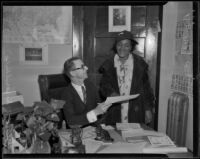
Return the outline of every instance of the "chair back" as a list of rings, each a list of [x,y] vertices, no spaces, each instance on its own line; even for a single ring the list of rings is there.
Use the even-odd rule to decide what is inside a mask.
[[[56,99],[61,99],[61,95],[63,90],[70,82],[70,80],[66,75],[62,74],[49,74],[45,75],[39,75],[38,81],[40,90],[41,100],[44,100],[48,102],[49,103],[51,99],[51,98]]]
[[[61,100],[61,96],[64,89],[70,82],[70,79],[64,74],[47,74],[45,75],[40,75],[38,76],[38,80],[40,92],[41,99],[42,101],[44,100],[49,103],[51,102],[51,99]],[[58,124],[58,125],[59,130],[62,126],[62,123],[64,119],[64,116],[63,109],[61,109],[58,114],[60,120]],[[68,129],[68,126],[66,122],[66,126]]]

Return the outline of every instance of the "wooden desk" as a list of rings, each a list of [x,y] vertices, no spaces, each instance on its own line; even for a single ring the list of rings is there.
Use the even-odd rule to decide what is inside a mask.
[[[166,157],[173,158],[177,157],[180,158],[191,158],[193,157],[193,153],[190,151],[186,153],[171,153],[165,154],[168,156]],[[125,142],[120,133],[121,132],[115,129],[114,131],[109,131],[108,129],[108,131],[110,135],[114,140],[114,143],[121,142]],[[97,151],[97,153],[106,148],[107,147],[109,146],[107,145],[102,145]],[[148,127],[149,126],[143,125],[141,125],[142,128],[146,130],[150,130],[154,131],[153,129]],[[161,154],[160,154],[156,154],[158,155],[157,157],[159,157],[159,155],[161,156]],[[148,155],[148,154],[145,154],[144,152],[144,155]],[[151,155],[150,153],[149,156],[150,155]],[[155,157],[157,156],[153,156]],[[133,154],[134,156],[134,153]]]
[[[118,158],[125,157],[129,158],[134,157],[148,157],[150,155],[150,157],[160,157],[165,158],[167,156],[169,158],[192,158],[193,156],[192,152],[189,152],[185,153],[170,153],[165,156],[164,154],[149,154],[136,153],[124,154],[126,153],[118,154],[106,154],[106,156],[108,156]],[[112,131],[107,131],[111,134],[109,135],[114,139],[114,143],[119,142],[124,142],[123,138],[122,137],[119,132],[115,129]],[[73,154],[44,154],[46,155],[42,157],[44,158],[46,156],[48,158],[53,156],[53,158],[57,158],[57,156],[68,157],[71,155],[72,158]],[[97,149],[97,152],[101,150],[102,150],[108,146],[109,145],[103,145]],[[7,158],[11,157],[12,158],[16,155],[14,154],[9,154],[11,155],[7,155],[3,156]],[[23,155],[27,157],[25,158],[32,158],[32,154],[25,154]],[[89,155],[87,154],[79,154],[82,156],[81,158],[87,157]],[[94,157],[95,159],[95,155],[97,157],[102,154],[95,154]],[[142,125],[143,128],[148,129],[150,129],[149,128]],[[33,154],[35,155],[40,157],[40,154]],[[20,158],[21,154],[18,154],[19,158]]]

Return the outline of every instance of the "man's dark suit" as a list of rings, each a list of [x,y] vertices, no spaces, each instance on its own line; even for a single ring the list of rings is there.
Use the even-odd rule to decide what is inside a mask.
[[[98,104],[100,102],[98,93],[96,88],[93,83],[86,79],[84,82],[84,84],[86,88],[87,100],[86,104],[84,104],[74,87],[70,84],[67,86],[63,92],[62,97],[62,99],[66,101],[65,105],[63,107],[64,114],[66,122],[70,125],[76,125],[74,124],[81,125],[85,125],[89,123],[86,114],[97,106],[97,102]]]

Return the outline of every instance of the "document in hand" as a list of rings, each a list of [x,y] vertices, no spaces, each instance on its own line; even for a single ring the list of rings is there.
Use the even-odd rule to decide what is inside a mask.
[[[141,127],[139,123],[116,123],[116,126],[118,130],[123,130],[136,129],[140,129]]]
[[[111,104],[125,101],[137,98],[140,94],[134,94],[136,95],[131,95],[121,96],[107,97],[106,101],[104,102],[106,103],[110,103]]]

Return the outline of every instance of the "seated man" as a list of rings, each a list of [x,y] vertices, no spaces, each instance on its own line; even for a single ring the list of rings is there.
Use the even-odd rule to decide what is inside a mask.
[[[97,116],[104,113],[108,109],[111,104],[99,103],[100,101],[97,89],[96,88],[87,78],[88,77],[87,72],[88,68],[84,64],[80,58],[76,57],[73,57],[69,59],[64,63],[64,71],[70,79],[71,83],[67,86],[63,92],[62,97],[62,99],[66,101],[65,105],[63,107],[64,114],[66,122],[70,125],[86,125],[93,122],[97,121]]]

